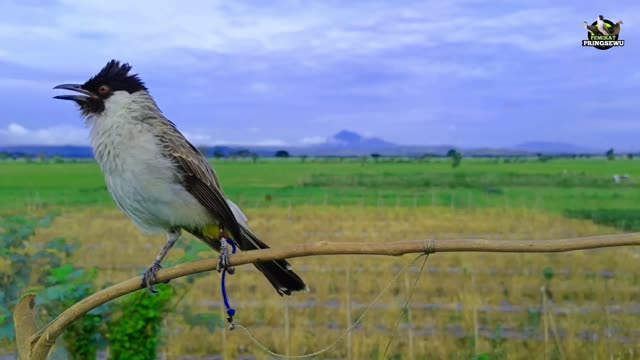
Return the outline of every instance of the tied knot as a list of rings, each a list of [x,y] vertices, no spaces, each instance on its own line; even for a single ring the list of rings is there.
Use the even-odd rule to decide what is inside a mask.
[[[425,249],[424,254],[428,255],[434,253],[436,248],[435,241],[434,239],[428,239],[426,240],[425,241]]]

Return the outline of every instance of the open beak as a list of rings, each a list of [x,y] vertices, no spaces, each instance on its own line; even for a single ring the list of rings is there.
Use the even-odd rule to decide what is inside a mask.
[[[54,97],[55,99],[68,100],[72,100],[78,102],[82,102],[86,101],[90,98],[95,98],[96,96],[91,92],[83,88],[78,84],[62,84],[54,87],[53,89],[61,89],[68,90],[80,93],[85,95],[59,95]]]

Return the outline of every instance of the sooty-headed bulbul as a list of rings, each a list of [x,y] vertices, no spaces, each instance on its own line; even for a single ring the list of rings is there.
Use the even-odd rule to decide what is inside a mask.
[[[145,84],[137,74],[130,74],[131,66],[112,59],[101,71],[82,84],[65,84],[54,87],[79,93],[78,95],[59,95],[54,98],[75,101],[90,128],[90,138],[95,158],[104,174],[107,187],[115,202],[140,230],[149,234],[166,233],[167,241],[143,276],[143,284],[152,292],[163,259],[179,238],[182,230],[189,232],[220,253],[218,270],[225,268],[232,271],[228,264],[228,250],[227,239],[233,239],[241,250],[265,249],[269,247],[248,229],[246,216],[239,207],[226,197],[213,168],[204,155],[188,141],[172,122],[165,117],[150,94]],[[286,260],[254,263],[281,295],[308,289],[302,279],[293,271]]]

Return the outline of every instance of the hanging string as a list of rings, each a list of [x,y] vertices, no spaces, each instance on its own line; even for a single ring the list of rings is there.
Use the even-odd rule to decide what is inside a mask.
[[[424,270],[427,260],[429,256],[429,252],[424,256],[424,260],[418,274],[415,279],[410,289],[404,305],[402,309],[401,316],[398,317],[394,328],[387,344],[383,357],[386,357],[394,338],[398,328],[401,320],[408,311],[409,305],[415,289],[420,278]]]
[[[245,327],[240,324],[235,324],[234,326],[244,331],[251,341],[257,346],[270,355],[282,358],[291,359],[300,359],[314,357],[326,352],[337,345],[340,342],[352,331],[353,331],[380,299],[397,281],[400,276],[421,257],[425,255],[425,263],[428,256],[433,250],[427,247],[427,251],[424,253],[417,256],[402,268],[387,284],[366,308],[356,320],[334,341],[325,347],[317,351],[302,355],[287,355],[276,353],[264,345]]]
[[[227,316],[227,320],[229,323],[229,329],[232,330],[236,327],[233,322],[233,317],[235,314],[235,310],[230,306],[226,289],[226,275],[228,271],[225,267],[222,272],[221,279],[221,290],[223,297],[224,305],[226,310]],[[232,254],[235,254],[237,249],[235,242],[230,238],[225,240],[231,245],[232,249]]]

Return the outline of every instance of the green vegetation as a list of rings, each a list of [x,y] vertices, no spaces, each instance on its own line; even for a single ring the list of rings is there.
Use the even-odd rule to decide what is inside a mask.
[[[29,247],[29,241],[35,234],[37,228],[47,226],[51,223],[53,215],[41,219],[29,218],[21,216],[0,217],[0,252],[2,256],[0,264],[0,340],[15,340],[11,309],[17,302],[29,285],[36,269],[48,269],[60,266],[62,259],[60,248],[65,245],[63,240],[51,240],[34,249]],[[46,277],[46,273],[37,273],[35,278],[42,283]]]
[[[640,209],[570,209],[565,211],[565,214],[569,217],[591,220],[595,223],[615,227],[625,231],[634,232],[640,231]]]
[[[49,226],[54,218],[54,213],[39,219],[19,216],[0,217],[0,245],[3,261],[0,265],[0,322],[0,340],[15,340],[11,309],[25,293],[38,293],[38,299],[50,320],[70,306],[94,292],[95,271],[86,271],[69,263],[69,258],[78,246],[68,244],[63,238],[56,238],[34,246],[31,242],[37,229]],[[76,359],[96,359],[98,347],[101,343],[100,328],[104,315],[111,306],[106,305],[94,310],[71,325],[63,334],[64,348],[57,351],[66,351],[65,358]]]
[[[640,163],[629,157],[589,159],[561,159],[539,156],[535,158],[483,159],[465,158],[452,168],[453,158],[424,156],[421,160],[372,156],[357,158],[318,159],[310,157],[273,159],[242,157],[212,160],[228,196],[245,208],[254,231],[273,247],[316,241],[384,241],[409,239],[478,237],[509,239],[552,239],[640,230]],[[400,314],[406,287],[416,273],[412,271],[389,292],[353,336],[353,358],[382,358],[391,328],[401,314],[403,323],[388,354],[393,359],[412,351],[416,358],[473,358],[480,359],[525,358],[546,348],[548,358],[561,358],[561,352],[576,358],[621,358],[640,351],[635,331],[640,318],[634,312],[638,301],[637,252],[627,248],[557,254],[490,254],[444,253],[430,258],[424,278],[416,289],[411,313]],[[93,162],[21,162],[0,160],[0,214],[41,214],[53,209],[62,211],[48,228],[15,216],[0,217],[0,241],[22,240],[24,250],[5,243],[3,278],[11,282],[1,293],[10,306],[28,285],[37,284],[45,323],[65,306],[97,288],[141,274],[165,239],[161,236],[143,236],[117,208],[108,194],[99,167]],[[227,336],[219,295],[219,278],[213,272],[173,281],[162,297],[140,292],[90,314],[74,326],[59,345],[83,358],[94,358],[96,336],[109,338],[111,356],[126,358],[156,358],[160,349],[168,358],[201,357],[219,354],[233,358],[262,354],[245,336]],[[291,261],[313,290],[284,299],[276,295],[260,273],[248,265],[230,279],[228,289],[240,314],[237,318],[261,341],[277,352],[308,353],[325,346],[362,310],[355,307],[347,317],[346,294],[357,304],[367,304],[393,276],[405,259],[374,257],[355,257],[345,264],[345,257],[310,257]],[[165,266],[214,255],[208,248],[187,235],[170,254]],[[540,289],[543,285],[558,312],[544,314]],[[340,344],[326,353],[327,357],[346,358],[347,344]],[[10,332],[9,307],[0,308],[0,325]],[[630,174],[630,181],[615,183],[615,175]],[[405,331],[415,331],[412,346]],[[34,265],[34,254],[41,253],[42,259]],[[561,338],[556,340],[554,327],[558,327]],[[354,271],[348,284],[345,272]],[[619,310],[605,312],[607,305]],[[5,342],[0,349],[13,349]]]
[[[50,226],[56,214],[51,214],[41,218],[18,216],[0,217],[0,247],[3,259],[0,264],[0,346],[15,340],[11,309],[24,294],[36,293],[45,323],[52,320],[66,309],[97,291],[95,284],[98,273],[97,268],[86,269],[74,266],[72,256],[79,246],[67,243],[63,238],[57,238],[33,245],[33,239],[37,230]],[[140,292],[130,297],[126,301],[109,303],[96,308],[70,325],[62,335],[62,343],[53,350],[58,358],[75,359],[96,359],[98,350],[106,346],[108,337],[114,359],[155,359],[162,334],[161,323],[165,313],[174,307],[167,304],[175,292],[170,286],[162,285],[158,296],[152,296],[146,292]],[[204,326],[208,328],[222,326],[218,314],[195,314],[188,308],[183,311],[186,322],[192,327]],[[185,251],[185,260],[196,259],[205,245],[180,245]],[[191,284],[199,277],[193,276],[185,285]],[[120,315],[112,321],[114,314]],[[187,290],[182,285],[181,290]]]
[[[468,159],[453,170],[450,159],[393,159],[389,158],[367,159],[280,159],[217,159],[213,161],[227,195],[244,207],[304,205],[441,206],[456,208],[505,207],[541,209],[562,213],[568,209],[634,209],[640,201],[640,183],[633,181],[636,175],[640,176],[640,161],[607,161],[603,159],[555,159],[542,162],[537,159]],[[95,205],[114,207],[96,163],[32,163],[0,162],[0,209],[35,208]],[[631,182],[618,184],[613,181],[613,174],[631,174]]]
[[[447,157],[451,158],[452,162],[452,167],[455,168],[459,166],[461,162],[462,158],[462,154],[458,151],[454,149],[448,150]]]
[[[158,293],[153,295],[145,291],[139,292],[128,296],[122,305],[123,311],[120,317],[109,324],[109,339],[111,344],[110,359],[149,360],[156,359],[161,340],[162,333],[161,328],[164,314],[172,310],[170,301],[175,294],[175,290],[169,285],[161,284],[157,286]]]
[[[68,308],[96,291],[95,280],[97,273],[96,269],[87,270],[76,267],[66,259],[66,263],[50,270],[50,274],[42,285],[40,297],[43,306],[51,320]],[[106,330],[102,325],[109,315],[112,308],[111,304],[106,304],[90,312],[70,325],[62,336],[66,353],[64,357],[75,360],[96,359],[98,349],[106,345],[103,334]]]

